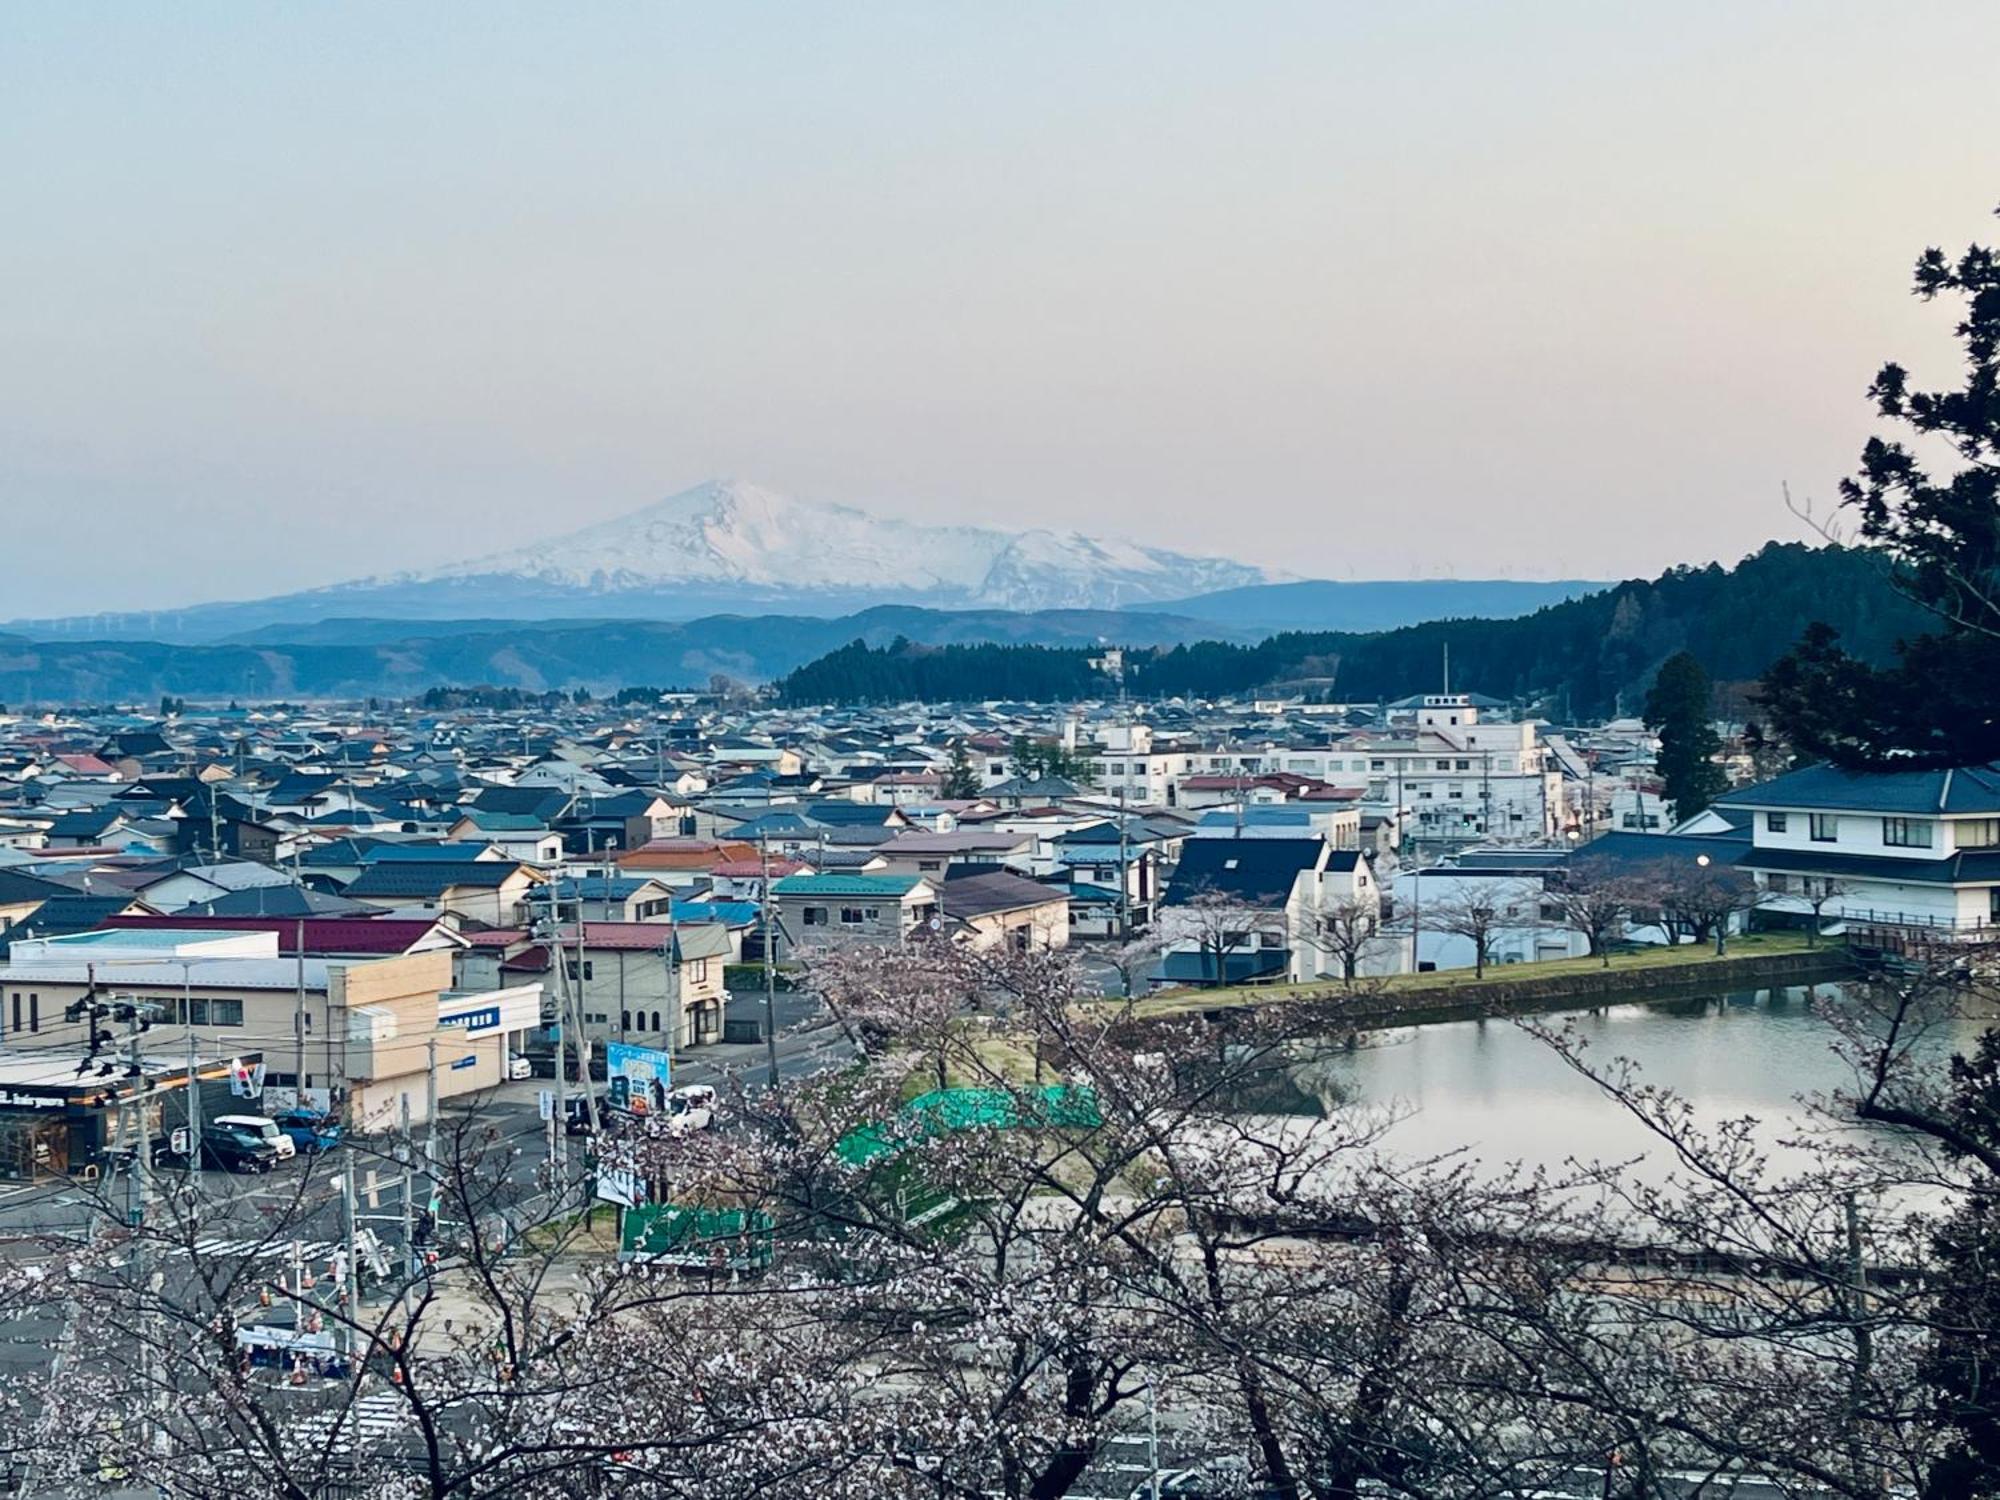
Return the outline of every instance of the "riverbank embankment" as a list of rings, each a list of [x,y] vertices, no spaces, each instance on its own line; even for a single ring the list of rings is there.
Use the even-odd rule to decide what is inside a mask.
[[[1602,1004],[1662,1001],[1721,992],[1779,988],[1838,982],[1858,973],[1854,958],[1837,942],[1808,947],[1796,934],[1758,934],[1736,940],[1726,955],[1688,945],[1614,956],[1608,966],[1598,957],[1495,967],[1478,977],[1471,969],[1344,982],[1336,980],[1293,986],[1246,986],[1168,991],[1142,1001],[1134,1008],[1140,1018],[1167,1017],[1241,1007],[1285,1006],[1343,1028],[1372,1029],[1589,1008]]]

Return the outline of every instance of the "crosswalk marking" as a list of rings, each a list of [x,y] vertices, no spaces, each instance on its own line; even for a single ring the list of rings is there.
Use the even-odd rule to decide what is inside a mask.
[[[329,1441],[338,1419],[340,1437],[334,1448],[341,1451],[348,1450],[356,1439],[375,1440],[396,1436],[407,1427],[407,1410],[401,1397],[393,1393],[373,1393],[357,1398],[343,1414],[317,1413],[305,1419],[302,1426],[308,1440]]]
[[[192,1254],[197,1257],[245,1257],[263,1259],[289,1259],[294,1251],[291,1241],[251,1238],[211,1238],[199,1238],[191,1245]],[[313,1241],[301,1246],[301,1258],[309,1264],[328,1258],[339,1248],[331,1241]]]

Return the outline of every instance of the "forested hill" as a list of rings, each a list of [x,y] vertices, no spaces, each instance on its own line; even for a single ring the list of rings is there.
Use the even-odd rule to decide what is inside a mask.
[[[1677,568],[1649,581],[1634,580],[1515,619],[1438,621],[1380,633],[1284,633],[1250,646],[1214,641],[1127,654],[1127,688],[1137,696],[1220,696],[1294,684],[1350,702],[1401,696],[1439,686],[1444,646],[1450,644],[1452,688],[1505,698],[1537,700],[1568,716],[1595,717],[1633,709],[1661,660],[1684,648],[1694,653],[1720,685],[1753,683],[1817,619],[1835,627],[1853,652],[1872,662],[1886,659],[1896,638],[1923,630],[1929,618],[1890,587],[1880,555],[1861,550],[1772,543],[1734,567]],[[979,700],[1009,698],[1056,700],[1100,696],[1108,689],[1085,650],[996,646],[929,648],[897,642],[881,649],[852,644],[795,670],[778,685],[787,703]]]

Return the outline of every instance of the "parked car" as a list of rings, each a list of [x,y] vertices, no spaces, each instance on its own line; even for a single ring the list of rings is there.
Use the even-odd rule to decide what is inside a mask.
[[[520,1053],[509,1053],[506,1070],[506,1077],[510,1080],[525,1080],[536,1076],[534,1064],[530,1058]]]
[[[229,1116],[203,1128],[200,1148],[204,1164],[232,1172],[268,1172],[276,1167],[281,1158],[277,1147],[262,1133],[228,1123]]]
[[[281,1161],[295,1156],[299,1148],[297,1142],[270,1117],[246,1114],[217,1116],[211,1123],[213,1127],[247,1134],[263,1140],[269,1144]]]
[[[343,1137],[343,1129],[339,1122],[331,1117],[308,1111],[291,1111],[274,1117],[274,1122],[279,1130],[294,1146],[296,1150],[311,1153],[328,1150],[340,1144]]]
[[[668,1094],[665,1121],[666,1133],[677,1136],[707,1129],[712,1125],[717,1098],[716,1090],[711,1085],[695,1084],[674,1089]]]

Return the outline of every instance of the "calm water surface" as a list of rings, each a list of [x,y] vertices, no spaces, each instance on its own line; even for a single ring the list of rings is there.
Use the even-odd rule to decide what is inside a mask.
[[[1660,1145],[1621,1109],[1540,1041],[1509,1020],[1444,1024],[1381,1034],[1358,1052],[1329,1054],[1304,1070],[1333,1084],[1343,1097],[1362,1105],[1394,1105],[1410,1111],[1391,1131],[1387,1144],[1399,1153],[1426,1155],[1463,1149],[1483,1162],[1557,1166],[1569,1159],[1608,1161],[1658,1157]],[[1671,1087],[1690,1100],[1704,1123],[1748,1115],[1769,1121],[1773,1138],[1807,1122],[1797,1096],[1852,1086],[1852,1074],[1831,1049],[1832,1035],[1801,988],[1651,1004],[1629,1004],[1545,1018],[1552,1027],[1567,1022],[1589,1043],[1588,1057],[1601,1066],[1622,1055],[1640,1064],[1644,1081]],[[1968,1047],[1976,1029],[1968,1024],[1939,1046]]]

